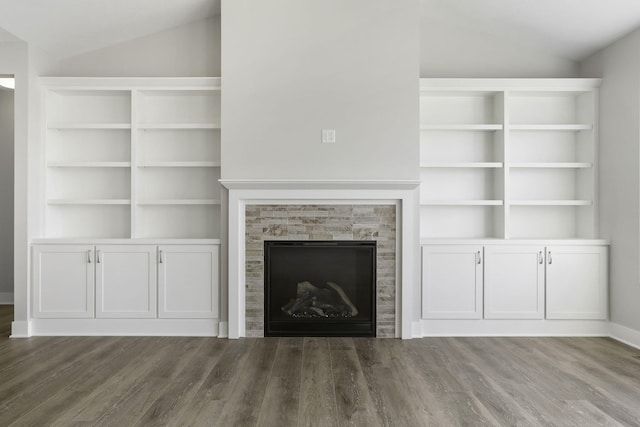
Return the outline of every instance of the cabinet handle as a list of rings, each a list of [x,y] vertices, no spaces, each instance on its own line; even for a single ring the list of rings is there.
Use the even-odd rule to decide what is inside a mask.
[[[550,265],[552,264],[552,260],[551,251],[549,251],[548,254],[548,264]]]
[[[542,251],[539,251],[539,264],[543,264],[544,261]]]
[[[481,264],[482,261],[481,256],[481,252],[479,251],[477,251],[476,258],[478,266],[480,264]]]
[[[92,250],[88,250],[87,253],[87,257],[89,265],[90,264],[92,263],[92,252],[93,252]]]
[[[96,253],[96,261],[97,263],[101,263],[101,250],[97,250]]]
[[[164,251],[160,250],[159,253],[159,261],[160,263],[164,263]]]

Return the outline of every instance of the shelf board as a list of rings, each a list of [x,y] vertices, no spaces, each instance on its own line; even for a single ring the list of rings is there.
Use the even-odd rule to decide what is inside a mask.
[[[508,167],[515,168],[572,168],[576,169],[581,168],[589,168],[593,167],[593,164],[589,162],[534,162],[528,163],[511,163]]]
[[[503,130],[503,124],[422,124],[419,129],[423,130],[462,131],[494,131]]]
[[[520,131],[573,131],[592,130],[593,126],[590,124],[513,124],[508,126],[509,130]]]
[[[47,165],[48,167],[57,168],[122,168],[131,167],[131,162],[103,162],[81,161],[50,161]]]
[[[150,199],[146,200],[142,200],[137,202],[138,205],[145,205],[149,206],[158,205],[220,205],[221,201],[218,199]]]
[[[426,163],[421,163],[420,167],[425,168],[499,168],[503,167],[503,162],[424,162]]]
[[[499,206],[503,205],[503,200],[427,200],[421,202],[421,206]]]
[[[99,130],[118,130],[122,129],[127,130],[131,129],[131,123],[51,123],[47,125],[49,129],[60,130],[88,130],[92,129]]]
[[[138,124],[136,128],[143,130],[198,130],[217,129],[221,129],[220,124],[216,123],[159,123],[157,124]]]
[[[130,205],[131,203],[130,199],[50,199],[46,202],[50,205]]]
[[[221,162],[195,161],[177,162],[170,162],[144,162],[139,164],[138,166],[141,167],[166,168],[192,168],[196,167],[205,168],[215,168],[221,166]]]
[[[591,200],[513,200],[508,202],[509,205],[514,206],[591,206],[594,202]]]

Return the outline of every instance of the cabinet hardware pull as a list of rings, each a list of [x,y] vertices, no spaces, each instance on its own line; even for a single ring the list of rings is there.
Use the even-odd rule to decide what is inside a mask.
[[[539,264],[543,264],[543,258],[542,251],[539,251]]]
[[[92,263],[92,259],[91,254],[92,256],[92,250],[88,250],[87,252],[88,258],[88,262],[89,264]]]
[[[159,252],[159,261],[160,263],[164,263],[164,253],[161,249]]]
[[[481,264],[481,252],[479,251],[477,251],[477,264]]]
[[[101,263],[101,250],[97,250],[96,253],[96,261],[97,263]]]
[[[549,251],[548,254],[548,264],[551,265],[552,263],[551,251]]]

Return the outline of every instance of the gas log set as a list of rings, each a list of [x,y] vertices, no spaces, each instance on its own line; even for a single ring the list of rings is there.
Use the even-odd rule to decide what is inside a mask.
[[[297,284],[297,298],[291,300],[282,307],[282,311],[291,317],[303,318],[325,317],[329,318],[346,318],[356,316],[358,311],[344,291],[338,284],[331,282],[327,282],[325,287],[317,287],[308,281],[304,281]]]

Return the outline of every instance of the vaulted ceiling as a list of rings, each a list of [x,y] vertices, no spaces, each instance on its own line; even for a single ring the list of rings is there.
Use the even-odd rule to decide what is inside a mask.
[[[636,0],[420,0],[422,16],[425,20],[434,19],[506,39],[526,47],[541,49],[560,57],[579,61],[640,26],[640,1]],[[151,34],[194,21],[214,16],[220,13],[220,0],[0,0],[0,41],[21,39],[58,58],[73,56]]]

